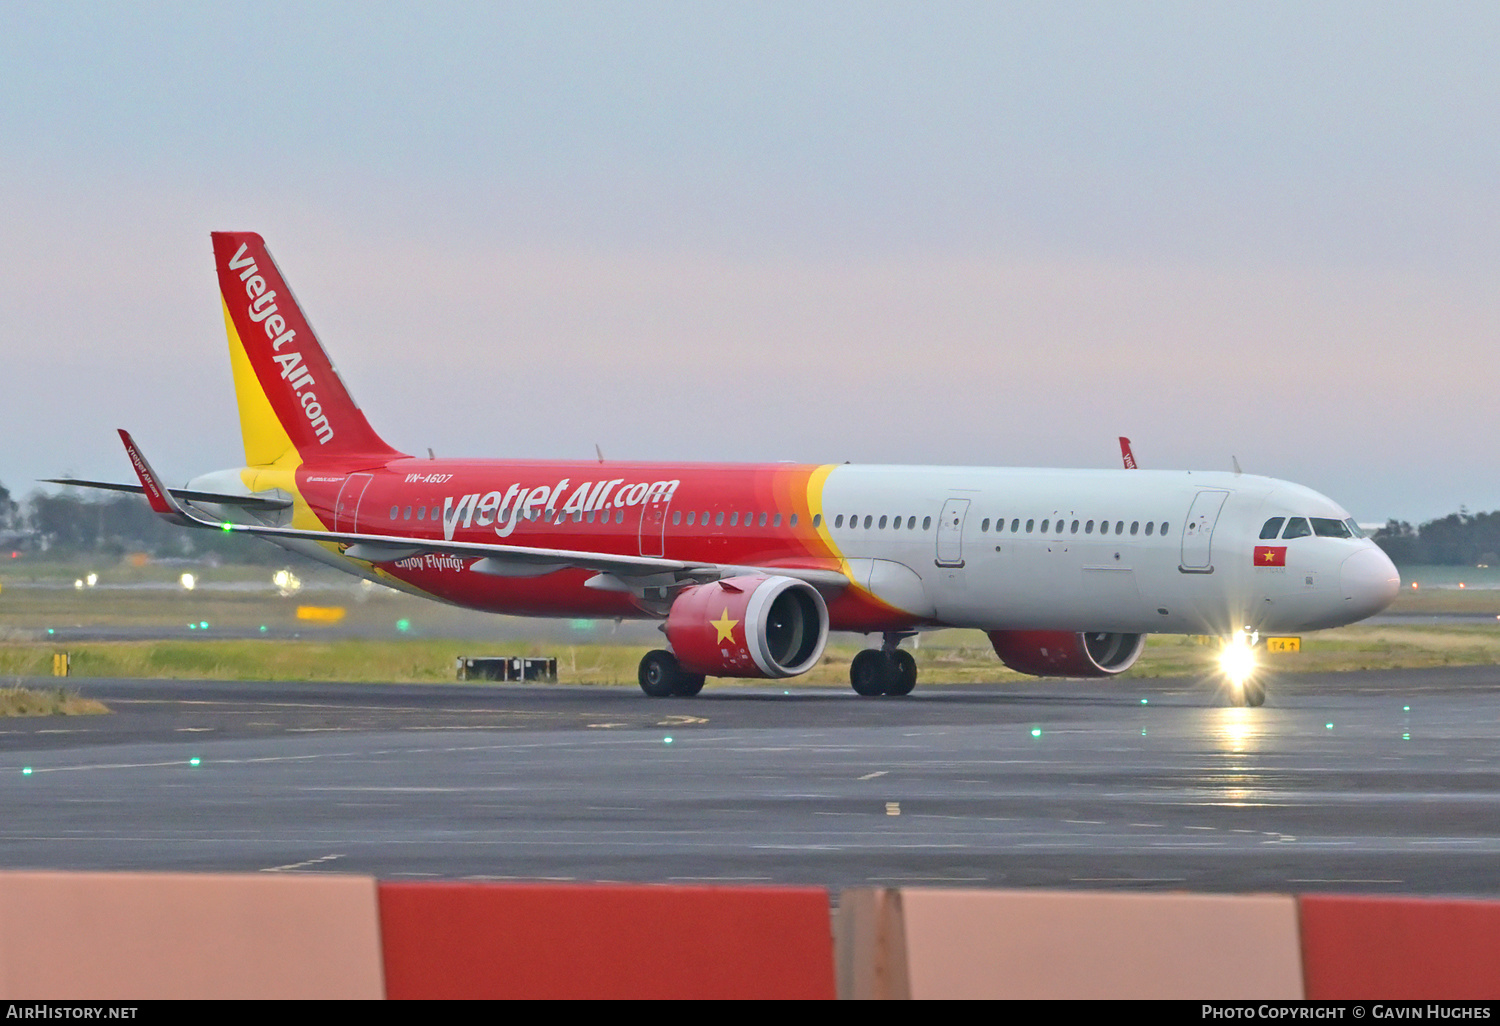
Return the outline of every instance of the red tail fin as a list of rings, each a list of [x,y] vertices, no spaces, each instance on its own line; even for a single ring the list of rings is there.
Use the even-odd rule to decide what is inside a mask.
[[[248,464],[269,464],[281,458],[291,446],[304,461],[320,456],[400,456],[375,433],[341,381],[260,236],[250,232],[214,232],[212,236],[217,272],[226,313]],[[266,404],[277,423],[268,423]]]

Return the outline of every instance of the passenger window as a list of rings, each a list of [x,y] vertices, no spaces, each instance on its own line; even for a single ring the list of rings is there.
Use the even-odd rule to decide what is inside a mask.
[[[1079,520],[1073,520],[1071,524],[1071,533],[1076,534],[1079,528]]]
[[[835,522],[835,528],[842,528],[844,520],[844,515],[841,514],[836,517]]]
[[[916,520],[915,516],[908,517],[907,528],[909,530],[913,530],[916,526]]]
[[[929,530],[931,526],[931,517],[929,516],[923,518],[922,527],[923,531]]]
[[[1086,522],[1085,529],[1085,534],[1092,534],[1095,522],[1091,520]]]
[[[738,512],[736,512],[731,514],[730,519],[730,526],[738,526],[739,516]]]
[[[682,514],[680,510],[678,511],[674,511],[673,516],[673,525],[676,526],[680,525],[682,520]]]
[[[1124,530],[1124,521],[1117,521],[1115,527],[1115,534],[1122,534]]]
[[[1034,520],[1028,519],[1025,527],[1026,533],[1030,534],[1033,530]]]
[[[1319,537],[1342,538],[1350,537],[1348,529],[1341,520],[1329,518],[1319,518],[1313,517],[1311,521],[1315,535]]]
[[[1145,532],[1144,532],[1146,536],[1152,536],[1154,529],[1154,522],[1147,522],[1145,526]]]
[[[1282,534],[1282,539],[1289,539],[1310,536],[1312,531],[1306,519],[1301,517],[1288,518],[1286,526]]]
[[[1275,539],[1279,533],[1285,521],[1285,517],[1272,517],[1266,521],[1261,530],[1259,536],[1260,540],[1266,540]]]
[[[1017,518],[1012,520],[1010,527],[1010,533],[1019,533],[1020,520]]]
[[[886,527],[888,520],[887,516],[884,515],[879,518],[878,525],[879,528],[883,529]]]
[[[772,518],[772,525],[778,528],[781,526],[782,518],[781,513],[775,513]]]
[[[1130,534],[1133,536],[1137,535],[1139,526],[1139,522],[1132,522],[1130,528]]]
[[[596,522],[596,514],[594,511],[590,511],[586,517],[587,523],[592,524]],[[693,522],[693,512],[688,512],[687,521],[690,526]]]
[[[982,532],[987,533],[989,530],[990,524],[991,522],[989,518],[985,518],[982,522],[981,529]]]
[[[761,511],[759,518],[759,522],[758,526],[762,528],[766,526],[767,522],[767,513]]]
[[[695,525],[696,519],[696,511],[689,511],[687,514],[686,521],[687,525],[691,526]]]
[[[404,520],[411,520],[413,511],[413,507],[408,506],[405,509],[403,517]]]
[[[425,520],[426,506],[423,507],[418,507],[416,517],[419,522]]]
[[[815,529],[821,527],[823,519],[821,513],[819,513],[814,515],[813,522],[813,526]]]
[[[1168,534],[1169,530],[1169,525],[1167,522],[1163,522],[1159,530],[1159,534],[1164,537]]]
[[[725,514],[721,511],[715,515],[715,526],[721,526],[724,524]]]
[[[796,527],[798,522],[798,514],[794,513],[790,515],[789,524],[790,527]]]
[[[1050,520],[1045,518],[1041,523],[1040,530],[1043,533],[1047,533],[1049,528]]]
[[[872,525],[873,521],[873,517],[867,514],[864,518],[864,522],[863,526],[868,530]]]

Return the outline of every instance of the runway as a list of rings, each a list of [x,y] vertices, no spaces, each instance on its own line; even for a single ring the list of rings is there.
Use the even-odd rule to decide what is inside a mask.
[[[1495,895],[1500,889],[1500,667],[1285,676],[1262,709],[1227,708],[1209,687],[1188,679],[947,686],[924,682],[909,699],[860,699],[847,689],[712,684],[698,700],[648,700],[632,687],[73,681],[75,689],[116,709],[112,716],[0,720],[0,867],[370,873],[385,879],[462,878],[991,886]]]

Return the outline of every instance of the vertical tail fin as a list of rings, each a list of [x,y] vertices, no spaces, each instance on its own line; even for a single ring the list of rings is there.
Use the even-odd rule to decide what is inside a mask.
[[[374,431],[347,391],[258,233],[216,231],[212,236],[248,466],[265,466],[290,460],[300,463],[322,456],[399,457]]]

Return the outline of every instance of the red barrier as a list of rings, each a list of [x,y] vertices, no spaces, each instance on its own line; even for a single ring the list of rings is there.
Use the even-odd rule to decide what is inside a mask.
[[[381,883],[378,890],[388,998],[833,998],[835,989],[828,892],[811,888],[739,888],[590,885]]]
[[[1299,903],[1306,996],[1310,1000],[1370,999],[1500,999],[1500,903],[1350,896],[1302,896]]]

